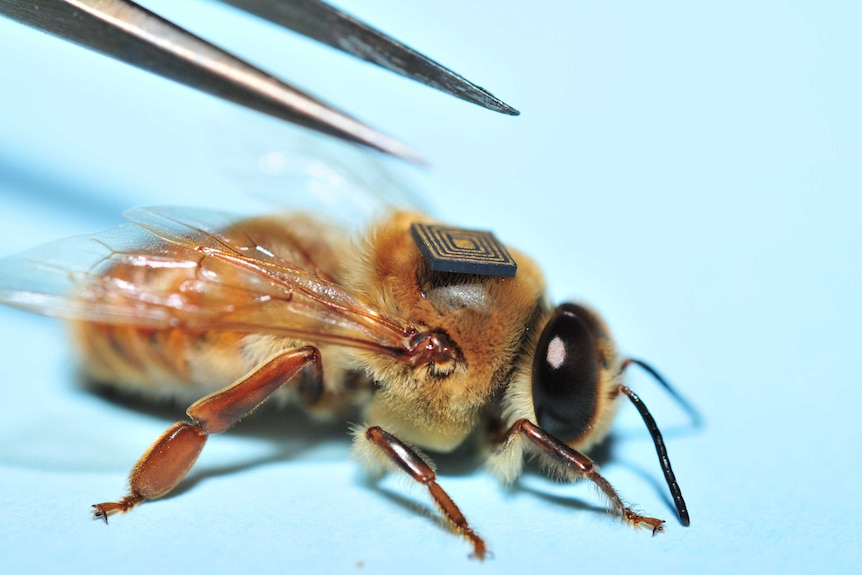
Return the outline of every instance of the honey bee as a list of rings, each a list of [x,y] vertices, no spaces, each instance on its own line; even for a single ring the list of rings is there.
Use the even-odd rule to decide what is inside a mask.
[[[484,559],[487,545],[439,483],[427,452],[447,453],[479,435],[488,445],[487,466],[506,483],[518,478],[527,456],[536,457],[553,474],[566,480],[589,479],[605,495],[610,511],[632,525],[662,532],[664,521],[632,511],[584,453],[607,436],[621,397],[631,399],[651,432],[680,520],[686,526],[690,519],[658,428],[643,403],[621,380],[628,365],[644,363],[620,355],[605,321],[583,303],[547,304],[542,273],[529,256],[495,242],[492,236],[447,227],[416,211],[394,210],[373,222],[358,238],[312,215],[298,213],[242,218],[209,211],[174,208],[137,208],[124,214],[130,223],[91,236],[70,238],[0,262],[0,303],[70,320],[84,368],[91,379],[152,396],[170,395],[189,401],[188,420],[172,424],[147,450],[131,470],[128,495],[93,506],[95,517],[104,519],[170,493],[190,471],[210,435],[226,431],[270,397],[298,404],[320,417],[339,417],[361,408],[365,423],[354,428],[354,454],[371,472],[397,471],[424,485],[449,527],[471,544],[473,557]],[[458,257],[448,264],[434,254],[426,233],[445,235]]]

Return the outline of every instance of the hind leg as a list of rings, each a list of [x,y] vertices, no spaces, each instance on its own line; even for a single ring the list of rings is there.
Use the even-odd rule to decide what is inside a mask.
[[[224,432],[261,404],[302,369],[311,365],[319,385],[322,385],[320,355],[315,347],[304,347],[277,354],[242,379],[219,391],[205,397],[191,405],[186,411],[192,422],[177,422],[162,434],[143,455],[132,469],[129,479],[130,493],[119,501],[94,504],[94,517],[102,518],[107,522],[108,516],[117,512],[125,512],[143,501],[162,497],[168,493],[186,476],[202,450],[209,435]]]

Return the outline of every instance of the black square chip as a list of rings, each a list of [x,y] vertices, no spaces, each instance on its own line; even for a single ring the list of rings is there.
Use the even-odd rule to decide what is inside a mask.
[[[411,232],[423,256],[433,271],[439,271],[470,274],[512,277],[516,274],[517,264],[505,248],[491,232],[462,229],[443,225],[414,223],[411,226]]]

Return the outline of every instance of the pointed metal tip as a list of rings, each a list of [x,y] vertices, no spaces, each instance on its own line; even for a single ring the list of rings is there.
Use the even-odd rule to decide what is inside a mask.
[[[471,82],[465,78],[450,71],[452,73],[446,77],[445,82],[440,88],[461,99],[480,106],[492,111],[512,116],[520,116],[520,111],[502,101],[487,90]]]
[[[384,133],[341,111],[335,109],[305,94],[291,90],[292,95],[299,95],[301,99],[298,107],[300,116],[293,118],[296,122],[307,127],[334,137],[368,147],[377,151],[400,159],[418,166],[428,166],[426,160],[416,151],[398,139]]]
[[[490,98],[486,101],[480,102],[475,102],[486,108],[496,112],[511,116],[520,116],[521,112],[490,94],[486,92]]]
[[[520,111],[504,102],[483,88],[472,83],[459,75],[453,73],[440,82],[438,88],[465,101],[478,105],[489,110],[511,116],[520,116]]]
[[[287,28],[358,58],[487,109],[511,116],[518,116],[520,112],[457,73],[368,24],[320,0],[221,0],[240,9]]]
[[[401,70],[402,74],[460,99],[492,111],[511,116],[520,116],[520,111],[504,102],[485,89],[451,70],[424,56],[417,54],[416,66],[415,70]]]
[[[504,102],[489,91],[447,68],[421,55],[423,65],[435,70],[436,77],[432,80],[428,78],[421,80],[428,85],[463,100],[492,111],[512,116],[520,116],[520,111]]]
[[[358,143],[368,146],[381,152],[398,158],[420,167],[427,168],[429,164],[419,153],[399,140],[390,137],[376,131],[376,135],[373,139],[359,141]]]

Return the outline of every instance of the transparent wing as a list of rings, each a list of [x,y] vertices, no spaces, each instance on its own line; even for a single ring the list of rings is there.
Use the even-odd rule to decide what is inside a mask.
[[[303,269],[330,280],[335,270],[318,260],[338,250],[337,238],[347,238],[348,232],[328,220],[290,217],[288,215],[243,219],[239,216],[206,209],[175,207],[160,207],[156,208],[138,208],[126,211],[124,217],[160,239],[181,246],[196,245],[200,248],[222,250],[278,266]]]
[[[159,329],[175,327],[201,331],[217,329],[279,334],[315,342],[330,342],[400,355],[410,352],[414,328],[400,319],[383,316],[376,308],[356,297],[319,268],[314,258],[321,250],[311,253],[288,233],[277,233],[278,225],[261,225],[261,220],[242,220],[215,212],[163,208],[134,209],[124,214],[131,222],[99,234],[69,238],[0,261],[0,302],[31,311],[67,319]]]
[[[244,117],[216,122],[213,129],[217,132],[246,134],[242,139],[210,138],[221,144],[213,152],[215,168],[226,173],[241,191],[270,207],[324,213],[341,224],[354,229],[383,210],[401,208],[428,212],[428,204],[411,183],[414,168],[356,147],[289,127],[262,125],[253,131],[233,129],[224,124],[239,120],[248,121]]]

